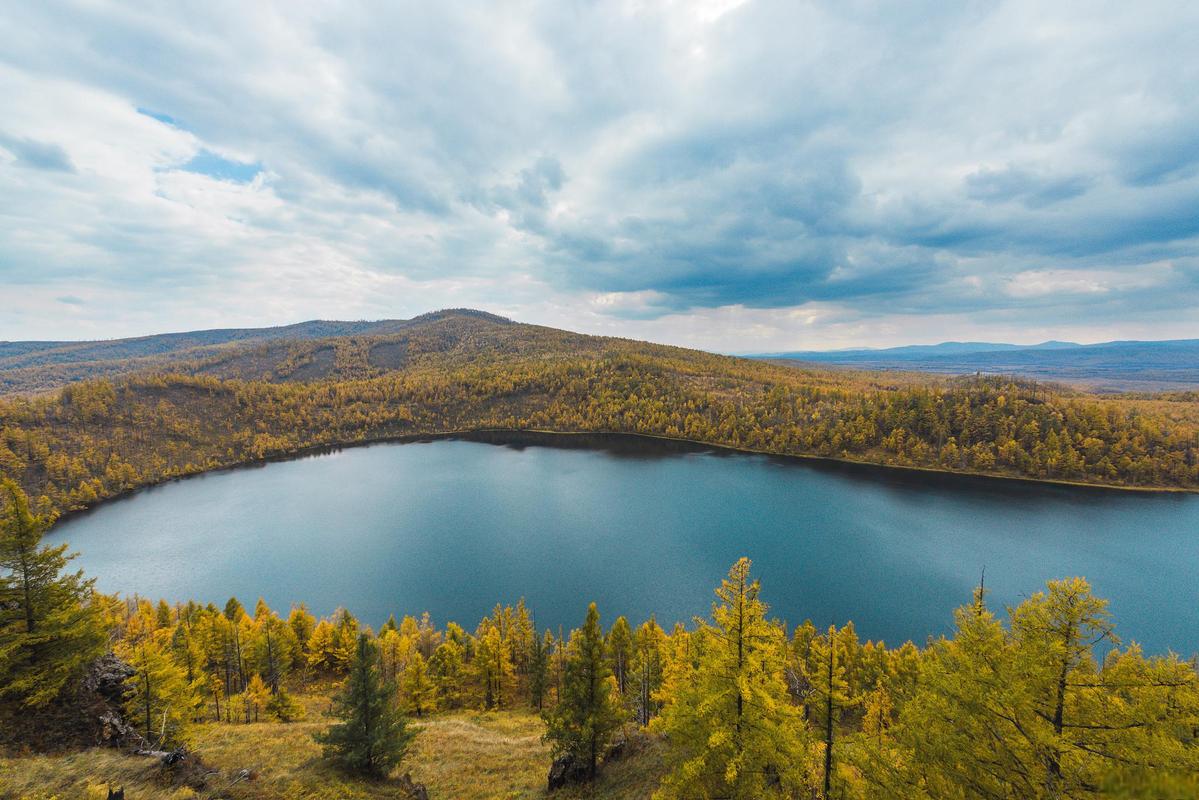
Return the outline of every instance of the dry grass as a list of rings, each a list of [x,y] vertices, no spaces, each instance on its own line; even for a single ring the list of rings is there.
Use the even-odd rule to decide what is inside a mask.
[[[311,735],[329,723],[319,714],[320,702],[313,699],[308,720],[299,723],[205,724],[197,727],[192,747],[215,772],[202,791],[172,786],[153,760],[104,750],[90,750],[67,755],[0,758],[0,798],[30,800],[105,799],[108,785],[125,787],[128,800],[216,800],[372,800],[403,797],[394,783],[361,780],[342,774],[325,762]],[[438,715],[419,722],[420,733],[398,773],[410,772],[413,779],[426,785],[433,800],[510,800],[546,797],[545,780],[550,761],[548,748],[540,741],[543,725],[534,713],[512,711],[495,713],[461,712]],[[574,788],[554,794],[555,799],[611,798],[617,800],[648,798],[662,775],[660,744],[646,740],[629,757],[607,766],[595,786]],[[240,777],[243,769],[252,771],[252,779]]]
[[[106,800],[109,788],[127,787],[127,800],[139,800],[151,798],[155,800],[194,800],[208,795],[198,794],[188,787],[172,787],[169,781],[164,781],[156,762],[151,759],[123,755],[113,750],[93,749],[65,755],[0,758],[0,797],[4,800]]]

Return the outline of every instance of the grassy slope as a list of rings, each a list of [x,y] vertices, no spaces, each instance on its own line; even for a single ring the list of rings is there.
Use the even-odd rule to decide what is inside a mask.
[[[342,774],[325,763],[311,734],[328,724],[318,713],[307,721],[289,724],[263,723],[246,725],[204,724],[195,733],[193,748],[216,773],[202,791],[165,783],[153,759],[97,749],[67,754],[0,758],[0,798],[41,799],[105,798],[107,785],[125,786],[128,799],[163,798],[170,800],[225,798],[229,800],[369,800],[400,797],[394,783],[359,780]],[[548,747],[539,740],[544,726],[535,714],[522,711],[488,712],[465,711],[437,715],[419,723],[420,733],[398,773],[407,772],[428,788],[430,797],[463,800],[546,798],[545,780],[550,760]],[[662,775],[660,744],[653,742],[636,754],[608,766],[595,787],[580,787],[555,793],[553,797],[566,800],[588,797],[620,800],[649,797]],[[238,779],[242,770],[252,770],[253,780]]]

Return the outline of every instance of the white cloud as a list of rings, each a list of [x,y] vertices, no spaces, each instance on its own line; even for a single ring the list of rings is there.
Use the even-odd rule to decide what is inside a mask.
[[[1101,330],[1177,331],[1186,310],[1199,306],[1199,102],[1192,88],[1199,57],[1187,38],[1199,22],[1199,7],[1007,3],[880,7],[784,0],[389,6],[212,3],[200,14],[109,1],[8,4],[0,15],[0,290],[19,298],[0,310],[0,338],[120,335],[187,326],[270,324],[306,317],[406,316],[440,306],[477,305],[531,321],[736,350],[896,343],[926,332],[953,338],[998,338],[1034,328],[1061,339]],[[202,151],[262,169],[251,181],[220,180],[181,168]]]

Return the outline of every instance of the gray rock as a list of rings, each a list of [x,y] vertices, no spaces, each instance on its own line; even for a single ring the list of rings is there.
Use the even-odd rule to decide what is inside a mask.
[[[93,694],[111,703],[119,705],[134,691],[129,683],[135,674],[136,670],[111,652],[95,660],[88,668],[82,679],[81,685],[83,690]]]

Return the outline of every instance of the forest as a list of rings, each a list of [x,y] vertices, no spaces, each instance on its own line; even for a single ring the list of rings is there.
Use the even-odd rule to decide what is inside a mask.
[[[216,356],[157,369],[74,382],[45,393],[0,398],[0,473],[18,481],[41,512],[66,513],[145,485],[203,471],[300,453],[310,449],[426,435],[495,429],[625,433],[657,436],[775,454],[825,457],[897,466],[1014,477],[1148,488],[1199,489],[1199,404],[1192,393],[1102,396],[1006,376],[941,377],[799,368],[626,340],[585,336],[481,316],[445,313],[397,334],[236,345]]]
[[[338,789],[313,788],[256,752],[258,775],[233,790],[215,785],[214,768],[171,797],[368,797],[357,791],[408,791],[407,760],[443,718],[461,725],[464,714],[526,715],[547,747],[541,769],[555,768],[564,787],[594,785],[602,796],[673,798],[928,798],[1185,798],[1199,795],[1199,674],[1196,663],[1171,654],[1151,655],[1119,639],[1106,605],[1081,577],[1055,580],[1011,609],[991,609],[983,585],[954,614],[954,631],[920,647],[859,640],[852,623],[825,629],[774,620],[747,558],[737,561],[719,583],[709,615],[669,626],[617,617],[605,626],[597,606],[580,607],[580,626],[570,632],[539,630],[524,600],[496,607],[471,628],[418,615],[392,616],[375,631],[345,609],[319,619],[300,604],[281,614],[260,599],[251,608],[232,597],[222,606],[100,595],[82,574],[70,572],[65,547],[39,544],[50,518],[35,513],[17,484],[6,481],[0,523],[0,731],[0,788],[36,798],[28,781],[78,780],[81,762],[35,752],[73,752],[102,740],[144,753],[119,758],[146,762],[148,753],[201,760],[244,728],[263,740],[293,728],[322,752],[306,768],[316,775],[340,775]],[[606,794],[606,773],[641,771],[634,794]],[[121,684],[112,709],[96,695],[98,663]],[[145,785],[179,789],[164,767]],[[515,796],[496,783],[471,796]],[[274,795],[273,769],[291,783]],[[124,762],[109,760],[95,769],[116,771]],[[312,726],[314,715],[340,722]]]

